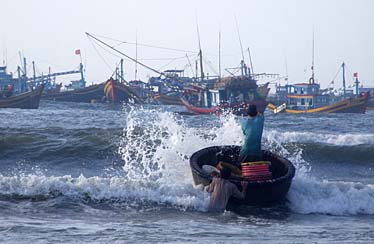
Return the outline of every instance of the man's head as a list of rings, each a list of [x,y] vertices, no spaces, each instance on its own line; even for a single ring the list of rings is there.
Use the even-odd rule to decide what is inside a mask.
[[[250,117],[255,117],[257,114],[257,108],[255,104],[251,104],[248,108],[247,113]]]
[[[226,179],[228,179],[231,175],[231,169],[227,167],[224,167],[221,171],[221,178]]]

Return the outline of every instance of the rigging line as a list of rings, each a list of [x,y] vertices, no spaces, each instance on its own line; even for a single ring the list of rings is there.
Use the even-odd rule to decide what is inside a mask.
[[[140,60],[157,60],[155,61],[160,60],[169,60],[180,59],[184,59],[185,57],[184,55],[183,57],[179,57],[169,58],[147,58],[137,59]]]
[[[112,77],[113,77],[115,73],[116,73],[119,66],[121,62],[120,60],[116,65],[114,70],[111,76]],[[118,72],[117,74],[119,77],[120,78],[123,80],[126,85],[129,85],[128,81]]]
[[[87,67],[87,55],[85,55],[84,60],[84,71]]]
[[[219,30],[219,51],[218,49],[219,55],[219,66],[218,64],[219,68],[219,78],[221,78],[221,72],[222,74],[221,69],[221,27]]]
[[[109,69],[111,72],[112,70],[112,68],[107,62],[101,54],[93,43],[93,42],[90,38],[89,40],[90,42],[96,52],[99,56]]]
[[[335,82],[336,77],[339,75],[341,68],[341,66],[339,66],[338,70],[335,75],[330,84]]]
[[[136,40],[135,50],[136,48],[135,53],[135,58],[138,62],[138,31],[136,27],[136,35],[135,42]],[[135,80],[137,80],[138,69],[138,65],[136,61],[135,66]]]
[[[315,72],[314,66],[315,50],[315,43],[314,30],[314,26],[313,28],[313,35],[312,50],[312,68],[311,66],[312,72],[312,79],[314,80],[315,73],[314,70]]]
[[[67,67],[64,65],[62,65],[50,62],[50,61],[45,59],[41,59],[38,57],[34,55],[31,56],[34,58],[32,58],[36,65],[36,63],[37,63],[41,64],[40,63],[45,65],[46,66],[51,67],[51,66],[58,69],[66,69],[66,70],[70,68],[71,67]],[[30,62],[27,62],[27,65],[30,65]]]
[[[191,63],[190,60],[190,59],[187,53],[186,52],[186,57],[188,61],[190,67],[193,75],[195,78],[195,73]]]
[[[160,70],[162,70],[166,67],[172,63],[176,60],[178,59],[174,59],[172,60],[163,66],[159,68],[160,74],[162,72]]]
[[[213,72],[215,75],[218,75],[218,73],[214,68],[210,61],[205,59],[205,57],[203,60],[205,64],[209,66],[209,67]]]
[[[117,66],[116,66],[110,77],[113,77],[117,70]]]
[[[251,56],[250,49],[249,46],[247,50],[248,50],[249,59],[251,68],[250,72],[253,74],[254,73],[253,68],[252,57]]]
[[[235,20],[237,32],[239,40],[241,50],[242,60],[245,61],[244,56],[243,48],[240,34],[239,29],[239,28],[238,24],[237,19],[235,14]]]
[[[118,50],[112,47],[106,43],[97,38],[86,32],[86,35],[103,44],[108,47],[124,56],[134,62],[136,62],[142,66],[152,71],[161,75],[162,75],[162,73],[152,68],[151,67],[144,64],[125,54]]]
[[[239,68],[235,68],[231,73],[229,68],[224,69],[227,71],[225,72],[227,72],[233,76],[234,76],[241,70]]]
[[[139,46],[149,47],[154,48],[167,50],[181,52],[195,53],[195,51],[186,50],[174,48],[170,48],[166,47],[153,45],[141,43],[136,44]],[[118,44],[111,46],[113,47],[117,47],[123,44],[137,45],[135,44],[137,43],[126,41],[124,41],[108,37],[100,35],[96,35],[95,33],[95,36],[100,37],[104,39],[107,39],[113,41],[119,42]]]
[[[112,52],[104,47],[103,47],[101,43],[97,43],[98,46],[107,53],[111,55],[116,57],[117,58],[121,59],[123,57],[121,56],[120,56]]]
[[[204,80],[204,76],[203,63],[202,52],[201,45],[200,36],[198,23],[197,14],[196,17],[196,21],[197,33],[198,37],[199,51],[200,67],[201,80]]]
[[[345,66],[348,71],[351,75],[350,78],[352,78],[352,75],[353,73],[345,63]],[[354,84],[354,79],[352,81]]]
[[[287,82],[288,85],[288,67],[287,60],[287,56],[285,56],[285,70],[286,74],[285,79]]]
[[[89,40],[94,49],[99,56],[106,65],[109,70],[112,71],[112,65],[109,64],[104,57],[96,47],[94,43],[93,44],[92,40]],[[105,50],[104,48],[99,45],[98,46]]]

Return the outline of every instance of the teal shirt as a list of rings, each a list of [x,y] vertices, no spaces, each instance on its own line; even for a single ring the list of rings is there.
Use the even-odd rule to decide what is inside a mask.
[[[240,154],[244,156],[250,155],[255,156],[261,156],[261,142],[263,130],[264,122],[264,116],[262,115],[257,115],[256,117],[252,118],[246,118],[242,120],[241,125],[244,136],[244,143],[241,149]]]

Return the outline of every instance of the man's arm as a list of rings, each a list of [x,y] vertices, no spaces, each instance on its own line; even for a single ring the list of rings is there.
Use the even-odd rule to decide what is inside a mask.
[[[216,182],[216,177],[213,177],[212,181],[207,188],[207,192],[210,193],[211,193],[215,190],[214,189]]]
[[[232,192],[232,196],[239,199],[244,199],[246,195],[246,191],[248,183],[244,181],[242,181],[242,191],[239,191],[237,187],[233,184],[232,183],[233,188]]]

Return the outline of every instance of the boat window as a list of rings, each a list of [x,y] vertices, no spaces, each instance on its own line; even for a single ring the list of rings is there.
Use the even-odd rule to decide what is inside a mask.
[[[305,105],[305,99],[303,97],[301,100],[301,105]]]

